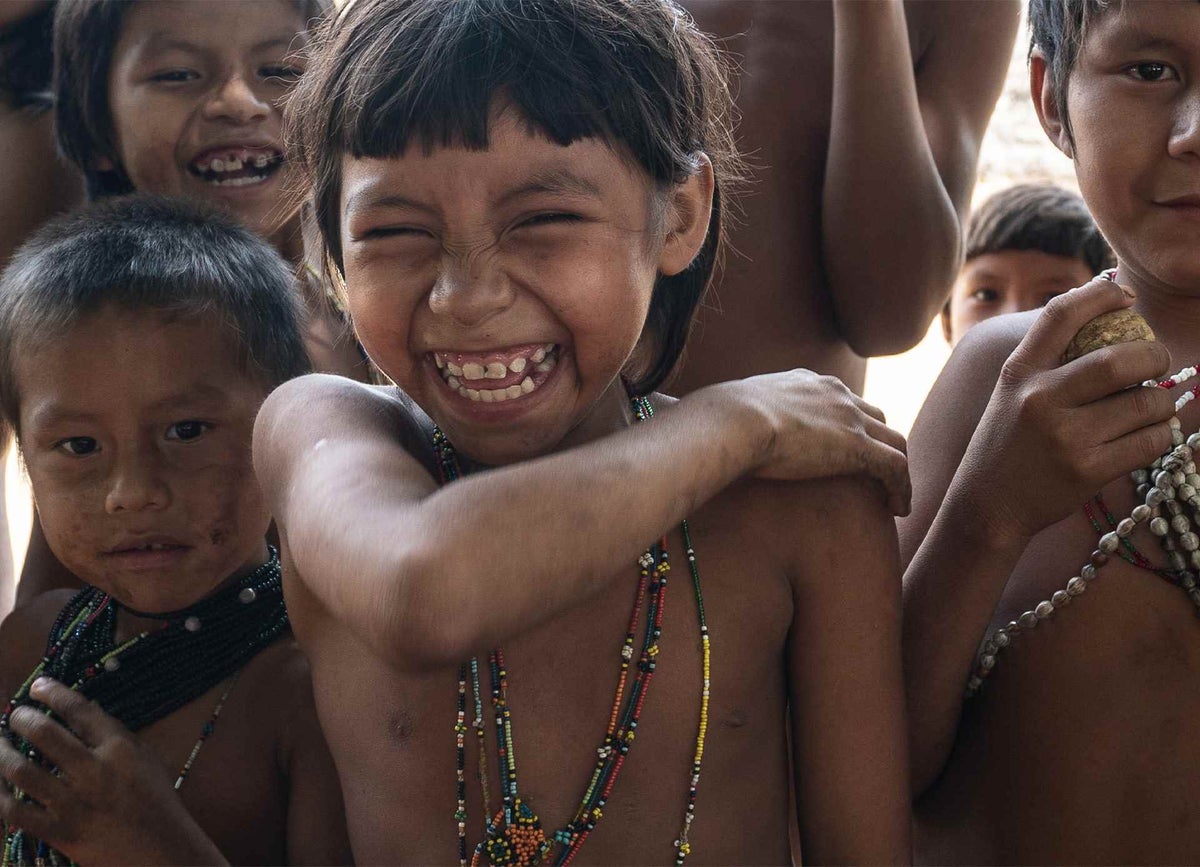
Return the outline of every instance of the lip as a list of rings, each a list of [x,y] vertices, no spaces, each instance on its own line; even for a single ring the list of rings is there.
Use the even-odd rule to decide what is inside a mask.
[[[434,391],[440,398],[443,404],[458,416],[475,423],[493,423],[506,422],[523,415],[540,405],[557,386],[565,363],[570,357],[569,351],[560,343],[558,347],[558,360],[535,390],[521,397],[497,403],[474,401],[451,389],[434,362],[431,353],[426,356],[426,370],[434,385]],[[502,353],[509,353],[512,348],[506,348]],[[477,357],[479,353],[469,353]],[[542,344],[529,344],[535,347]]]
[[[133,570],[153,570],[176,565],[192,550],[192,546],[187,545],[173,537],[161,535],[149,535],[125,538],[102,552],[103,559]],[[146,550],[147,546],[164,546],[156,550]]]
[[[223,152],[233,150],[272,151],[286,158],[286,154],[280,142],[262,138],[242,138],[240,139],[227,139],[222,141],[207,143],[193,152],[187,161],[189,165],[196,162],[202,157],[212,158]]]
[[[1193,194],[1173,198],[1156,202],[1158,205],[1189,216],[1200,216],[1200,194]]]

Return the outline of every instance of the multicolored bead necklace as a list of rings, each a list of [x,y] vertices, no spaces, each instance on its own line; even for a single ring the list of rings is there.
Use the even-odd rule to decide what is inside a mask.
[[[479,660],[473,658],[459,666],[456,733],[458,855],[461,867],[489,864],[522,867],[544,863],[556,849],[553,864],[570,865],[600,819],[635,737],[642,709],[657,665],[669,564],[665,537],[639,557],[637,589],[626,635],[621,647],[619,676],[605,737],[596,751],[597,760],[574,818],[564,827],[547,836],[535,811],[520,795],[510,707],[508,703],[508,672],[501,649],[489,653],[488,665],[500,777],[501,806],[493,813],[488,782]],[[674,842],[676,865],[683,865],[691,849],[689,834],[693,820],[707,728],[710,690],[710,642],[695,553],[686,519],[681,527],[699,614],[702,677],[699,722],[689,781],[687,805],[680,834]],[[483,838],[472,850],[467,840],[466,741],[469,730],[475,730],[479,756],[479,775],[485,820]],[[459,467],[453,448],[440,429],[434,429],[433,442],[443,485],[459,478]],[[639,422],[653,418],[653,407],[645,397],[631,401]],[[468,684],[472,693],[474,718],[468,726]],[[636,672],[630,684],[629,671],[637,655]],[[640,651],[636,648],[639,630],[644,632]],[[645,609],[645,627],[638,627]]]
[[[29,696],[31,685],[41,676],[52,677],[100,704],[102,708],[134,732],[166,716],[225,681],[230,680],[187,758],[173,786],[181,789],[204,743],[211,735],[240,670],[289,626],[283,599],[279,553],[271,547],[269,560],[249,575],[195,605],[167,614],[130,613],[164,622],[162,628],[140,634],[118,645],[115,638],[119,602],[95,587],[85,587],[62,609],[49,635],[46,654],[0,714],[0,735],[9,739],[20,752],[31,759],[40,759],[30,743],[9,730],[8,719],[17,707],[27,705],[49,714],[49,710]],[[23,831],[6,825],[2,865],[70,864],[70,859]]]
[[[1107,532],[1102,528],[1090,504],[1084,504],[1084,510],[1100,537],[1097,546],[1079,572],[1049,598],[999,629],[981,645],[974,670],[968,680],[966,694],[968,698],[976,695],[996,664],[998,655],[1021,633],[1031,630],[1084,592],[1113,554],[1152,572],[1185,592],[1200,615],[1200,535],[1195,531],[1200,524],[1200,480],[1194,455],[1200,448],[1200,431],[1184,439],[1178,415],[1170,419],[1173,447],[1148,468],[1132,471],[1131,477],[1138,498],[1143,501],[1124,519],[1116,520],[1098,493],[1092,501],[1104,516],[1109,526]],[[1130,538],[1138,524],[1148,522],[1152,533],[1158,537],[1167,555],[1168,569],[1156,568],[1133,544]],[[1197,377],[1197,366],[1188,366],[1165,380],[1144,382],[1143,387],[1173,388]],[[1177,397],[1175,409],[1177,413],[1200,393],[1200,383]]]

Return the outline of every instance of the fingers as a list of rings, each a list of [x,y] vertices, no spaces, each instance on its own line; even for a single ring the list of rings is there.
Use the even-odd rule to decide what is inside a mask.
[[[10,744],[6,739],[0,737],[0,775],[17,789],[23,792],[40,804],[49,805],[61,801],[65,788],[63,781],[54,775],[46,768],[24,755]]]
[[[1057,378],[1056,387],[1066,405],[1077,406],[1092,402],[1150,380],[1160,381],[1169,371],[1172,356],[1161,343],[1149,341],[1132,342],[1104,347],[1062,366]]]
[[[858,409],[881,423],[886,424],[886,417],[883,411],[847,389],[847,391],[853,400]]]
[[[19,707],[11,714],[9,724],[10,729],[30,742],[50,763],[69,775],[92,756],[87,747],[71,732],[45,714],[30,707]]]
[[[1079,409],[1079,428],[1090,432],[1091,443],[1107,443],[1144,428],[1166,423],[1175,413],[1175,397],[1164,389],[1140,387],[1131,388],[1092,403]],[[1152,460],[1171,447],[1168,443]]]
[[[1097,459],[1108,471],[1106,475],[1113,475],[1148,466],[1170,448],[1172,444],[1170,424],[1163,422],[1128,433],[1098,450]]]
[[[30,695],[48,707],[61,717],[87,747],[95,747],[108,737],[125,731],[118,722],[108,715],[97,705],[78,693],[51,679],[43,677],[36,680],[30,688]]]
[[[884,442],[880,436],[868,440],[862,456],[863,466],[861,470],[881,482],[886,490],[888,505],[893,515],[906,516],[910,510],[912,493],[907,458],[903,451]],[[880,425],[881,430],[889,430]]]
[[[1063,353],[1073,337],[1087,322],[1104,313],[1130,306],[1134,296],[1112,281],[1097,277],[1083,286],[1058,296],[1048,303],[1014,353],[1014,357],[1020,364],[1048,370],[1059,365]]]
[[[0,816],[10,825],[23,830],[53,845],[57,836],[53,821],[46,809],[33,803],[22,801],[4,787],[0,787]]]

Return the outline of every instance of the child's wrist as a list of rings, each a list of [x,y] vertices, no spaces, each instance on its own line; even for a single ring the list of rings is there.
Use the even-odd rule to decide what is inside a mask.
[[[777,433],[770,416],[761,403],[749,394],[739,380],[708,385],[687,396],[686,400],[716,420],[713,428],[723,437],[722,452],[736,456],[740,474],[752,472],[767,462]]]

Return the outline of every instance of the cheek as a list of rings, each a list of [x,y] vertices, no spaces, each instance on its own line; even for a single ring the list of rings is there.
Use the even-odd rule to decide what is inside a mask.
[[[113,101],[113,123],[117,141],[118,156],[125,171],[136,188],[153,192],[160,191],[169,192],[177,186],[177,170],[175,154],[181,127],[178,108],[172,105],[126,105],[124,101]]]

